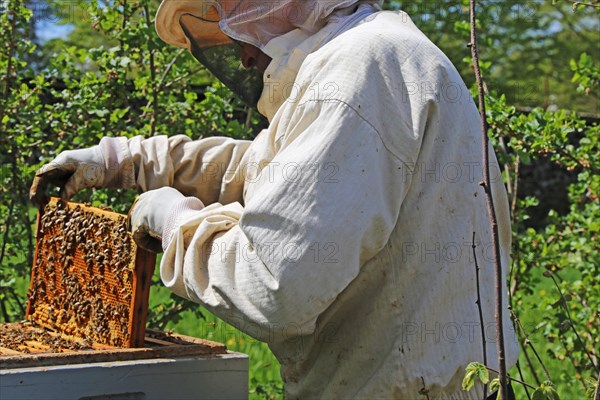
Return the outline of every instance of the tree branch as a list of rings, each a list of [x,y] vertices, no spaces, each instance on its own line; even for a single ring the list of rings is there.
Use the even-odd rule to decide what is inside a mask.
[[[11,201],[8,212],[7,218],[6,218],[4,226],[5,226],[5,230],[3,236],[3,241],[2,246],[0,252],[0,265],[3,265],[4,258],[5,258],[6,247],[8,242],[9,236],[9,232],[11,224],[10,222],[12,218],[14,210],[14,204],[15,200],[11,198]]]
[[[594,363],[593,359],[576,329],[567,306],[565,297],[563,295],[562,291],[559,286],[551,271],[545,271],[544,275],[551,278],[553,282],[559,293],[561,300],[560,304],[566,311],[570,326],[575,334],[579,342],[587,356],[592,366],[593,366],[597,373],[600,373],[600,368]]]
[[[482,339],[483,353],[483,364],[487,366],[487,353],[486,349],[485,326],[483,316],[481,303],[480,286],[479,273],[480,269],[478,263],[476,253],[475,237],[476,233],[473,231],[472,242],[472,248],[474,259],[476,274],[477,298],[476,303],[478,307]],[[483,398],[486,399],[487,397],[487,391],[488,385],[484,383],[483,394]]]
[[[519,375],[521,381],[524,381],[523,374],[520,365],[518,359],[516,365]],[[524,384],[522,385],[526,393],[528,400],[531,400],[531,397],[529,393],[528,386],[527,384]]]
[[[165,81],[168,74],[178,58],[186,49],[180,49],[175,55],[166,68],[162,76],[160,81],[156,87],[157,92],[162,89]],[[154,100],[154,95],[151,100],[147,102],[146,107],[145,106],[146,111],[143,112],[140,117],[142,120],[147,115],[147,111],[152,105]],[[164,87],[169,87],[166,84]]]
[[[524,344],[530,347],[534,353],[538,361],[542,367],[546,376],[547,380],[552,381],[551,377],[546,367],[538,353],[535,348],[532,344],[528,336],[519,319],[514,312],[511,313],[513,319],[517,324],[522,333],[525,338]],[[539,385],[539,381],[537,378],[536,380]],[[532,370],[533,372],[533,367]]]
[[[176,53],[172,60],[169,63],[165,69],[160,81],[157,86],[158,90],[162,89],[164,83],[169,73],[176,61],[182,53],[183,54],[186,50],[184,49],[179,49]]]
[[[4,91],[3,96],[3,100],[7,100],[10,94],[11,88],[11,84],[13,81],[11,78],[13,67],[13,56],[15,49],[15,39],[14,34],[16,29],[17,19],[14,9],[10,9],[7,11],[12,17],[9,32],[9,39],[7,55],[7,67],[5,76],[0,79],[5,81]],[[5,111],[6,111],[3,105],[3,102],[0,102],[0,121],[4,120]],[[19,7],[21,2],[14,2],[14,7]],[[12,3],[8,3],[9,5]]]
[[[507,379],[521,384],[535,390],[537,389],[536,387],[532,385],[518,379],[508,376],[507,375]],[[494,373],[498,374],[500,373],[496,370],[492,368],[486,366],[486,367],[490,372],[494,372]]]
[[[573,4],[573,7],[575,7],[579,5],[582,5],[588,7],[600,8],[600,4],[596,4],[584,2],[571,0],[565,0]]]
[[[151,119],[150,136],[154,136],[156,134],[156,130],[157,118],[159,110],[158,103],[158,85],[156,82],[156,73],[154,53],[155,50],[152,48],[149,52],[149,64],[152,86],[152,105],[153,111]],[[147,26],[151,26],[151,23],[149,9],[147,4],[144,4],[143,8]]]
[[[505,351],[502,309],[503,305],[503,279],[500,252],[498,226],[491,186],[489,158],[489,148],[488,125],[486,115],[484,86],[480,70],[477,42],[476,17],[475,0],[470,0],[470,20],[471,40],[470,45],[478,91],[479,105],[479,110],[481,114],[482,126],[482,132],[483,178],[482,185],[485,191],[488,210],[492,231],[492,237],[494,249],[494,260],[496,295],[496,306],[495,310],[498,362],[500,389],[500,395],[502,400],[508,400],[507,381],[507,375],[505,357]]]

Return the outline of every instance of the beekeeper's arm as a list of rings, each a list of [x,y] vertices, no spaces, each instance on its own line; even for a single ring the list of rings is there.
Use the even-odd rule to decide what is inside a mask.
[[[249,184],[245,207],[237,203],[223,205],[216,203],[204,208],[199,201],[181,195],[162,220],[164,254],[161,265],[161,276],[165,285],[181,296],[202,303],[221,318],[260,340],[271,342],[313,332],[317,318],[357,275],[362,265],[384,247],[394,227],[408,184],[397,178],[396,170],[403,167],[401,161],[387,150],[377,131],[357,113],[342,102],[309,102],[296,108],[286,126],[281,127],[279,142],[284,147],[262,172],[258,181]],[[149,210],[153,210],[150,191],[143,206]]]
[[[61,186],[63,197],[70,198],[81,189],[93,187],[136,188],[142,191],[146,191],[166,186],[171,186],[188,195],[200,198],[206,205],[217,201],[224,203],[240,201],[244,178],[242,157],[252,142],[220,137],[214,137],[193,141],[185,136],[159,136],[147,139],[139,136],[131,139],[106,137],[101,140],[99,145],[85,149],[64,151],[51,162],[45,165],[37,172],[30,194],[34,202],[42,197],[46,187],[50,183]]]
[[[211,204],[215,202],[226,203],[234,201],[241,201],[244,178],[244,164],[243,157],[252,142],[222,137],[212,137],[194,141],[185,136],[168,137],[164,136],[147,139],[139,137],[128,140],[128,147],[136,172],[136,185],[144,192],[166,186],[172,187],[186,195],[198,198],[205,204]]]

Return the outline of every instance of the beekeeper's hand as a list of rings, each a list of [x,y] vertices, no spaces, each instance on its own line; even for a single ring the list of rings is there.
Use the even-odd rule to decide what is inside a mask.
[[[162,252],[170,240],[173,228],[177,225],[177,222],[184,213],[195,212],[204,208],[203,203],[198,199],[194,197],[186,197],[176,189],[169,187],[164,187],[159,189],[148,191],[139,196],[132,206],[129,213],[128,220],[129,229],[133,234],[133,238],[138,246],[156,253]]]
[[[37,171],[34,180],[30,189],[30,198],[33,203],[40,204],[43,202],[48,184],[52,184],[61,188],[61,197],[65,199],[69,199],[75,194],[82,189],[96,187],[96,188],[103,187],[105,179],[106,171],[105,160],[99,145],[90,148],[64,151],[49,163],[45,165]]]

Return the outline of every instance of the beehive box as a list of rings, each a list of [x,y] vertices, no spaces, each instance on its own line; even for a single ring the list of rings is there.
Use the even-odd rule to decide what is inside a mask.
[[[52,197],[38,214],[36,247],[29,291],[26,317],[38,325],[67,336],[82,339],[89,345],[104,345],[129,348],[143,346],[150,285],[155,263],[155,255],[136,246],[127,228],[126,216],[111,211],[82,204],[68,202]]]
[[[116,348],[111,346],[88,342],[82,339],[71,337],[36,326],[26,321],[21,322],[0,324],[0,369],[13,368],[41,367],[51,365],[62,365],[88,362],[121,361],[158,358],[158,357],[193,356],[203,355],[210,356],[228,353],[224,344],[206,340],[193,338],[173,333],[167,333],[149,329],[145,331],[145,346],[141,348]]]
[[[64,338],[53,344],[57,337],[45,328],[41,334],[49,335],[50,345],[40,335],[39,330],[27,323],[0,324],[0,337],[6,337],[6,330],[15,330],[18,341],[31,334],[24,347],[3,354],[0,348],[0,399],[25,400],[37,399],[88,400],[161,400],[166,399],[193,400],[201,398],[222,399],[245,399],[248,394],[248,358],[243,354],[227,351],[224,345],[200,339],[148,330],[144,348],[119,348],[107,349],[108,346],[92,345],[92,349],[75,349],[72,344],[65,346]],[[42,348],[44,344],[50,347],[59,346],[54,348]]]

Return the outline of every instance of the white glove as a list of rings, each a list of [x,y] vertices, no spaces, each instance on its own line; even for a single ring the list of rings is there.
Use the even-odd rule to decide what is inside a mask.
[[[105,160],[99,145],[84,149],[64,151],[58,155],[55,159],[38,170],[30,189],[30,198],[34,203],[41,204],[48,184],[51,183],[61,187],[61,197],[66,199],[70,198],[80,190],[85,188],[102,187],[104,183],[106,171]]]
[[[199,199],[192,197],[186,197],[177,190],[170,187],[164,187],[159,189],[148,191],[139,196],[131,207],[128,218],[129,228],[133,234],[133,238],[137,245],[147,250],[157,253],[162,252],[170,240],[172,231],[175,226],[178,219],[182,214],[190,212],[195,212],[205,207]]]
[[[135,168],[127,144],[127,139],[123,137],[114,138],[105,136],[98,145],[84,149],[63,151],[55,159],[38,170],[35,177],[30,190],[30,199],[37,204],[43,203],[47,186],[51,183],[61,188],[61,197],[69,199],[80,190],[86,188],[104,188],[108,187],[125,188],[136,188]]]

